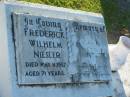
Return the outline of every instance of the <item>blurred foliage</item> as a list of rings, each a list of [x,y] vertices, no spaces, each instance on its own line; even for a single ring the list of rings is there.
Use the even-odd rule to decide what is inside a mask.
[[[101,12],[101,9],[100,0],[22,0],[24,1],[36,3],[38,3],[50,5],[61,7],[65,7],[75,9],[87,11],[100,12]]]
[[[119,32],[123,30],[127,31],[126,30],[126,29],[128,30],[130,22],[130,12],[129,8],[125,8],[125,5],[121,4],[123,5],[119,4],[121,3],[120,1],[122,0],[101,0],[102,10],[103,8],[103,14],[105,18],[105,20],[107,24],[107,26],[109,30],[109,32],[112,32],[113,30],[118,31],[119,29]],[[122,7],[120,6],[124,6],[124,8]]]
[[[129,38],[130,36],[130,0],[100,0],[102,8],[103,12],[102,10],[103,13],[102,13],[104,16],[107,27],[107,29],[109,33],[108,32],[108,37],[109,43],[114,43],[118,41],[119,37],[119,36],[124,35],[128,36]]]

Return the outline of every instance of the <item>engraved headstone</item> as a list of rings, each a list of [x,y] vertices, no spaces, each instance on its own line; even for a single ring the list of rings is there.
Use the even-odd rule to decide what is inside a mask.
[[[106,47],[107,42],[105,38],[105,25],[103,24],[97,24],[85,22],[76,21],[72,20],[66,20],[41,16],[36,16],[24,14],[14,14],[13,16],[15,37],[16,55],[16,60],[18,76],[18,80],[19,84],[43,84],[66,83],[80,82],[101,81],[106,81],[110,80],[110,74],[109,69],[107,46]],[[72,73],[68,70],[72,68],[76,68],[75,72],[71,74]]]
[[[102,15],[98,14],[72,10],[63,8],[59,8],[45,5],[35,4],[18,3],[6,2],[2,2],[0,5],[0,15],[1,13],[0,22],[1,26],[0,27],[0,44],[3,44],[0,47],[0,51],[2,51],[2,54],[0,54],[0,71],[3,71],[0,74],[0,86],[3,88],[0,88],[0,94],[4,97],[67,97],[103,97],[112,96],[111,78],[111,74],[108,53],[107,40],[106,35],[106,31],[104,21]]]

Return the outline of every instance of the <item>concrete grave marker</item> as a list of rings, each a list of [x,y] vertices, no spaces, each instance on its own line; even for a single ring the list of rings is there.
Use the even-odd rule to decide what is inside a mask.
[[[76,82],[103,81],[107,81],[110,79],[110,75],[108,69],[108,60],[107,49],[105,46],[107,43],[104,34],[105,36],[105,25],[96,24],[85,22],[79,22],[75,21],[67,20],[52,18],[41,16],[36,16],[24,14],[14,14],[13,18],[14,20],[15,36],[16,54],[16,60],[19,84],[43,84],[66,83],[71,83]],[[75,71],[74,75],[76,74],[78,78],[77,80],[73,80],[71,73],[72,72],[69,72],[70,67],[71,69],[76,68],[76,73]],[[74,65],[73,68],[72,67],[71,65]],[[75,56],[75,60],[73,59]]]
[[[60,8],[38,4],[38,5],[8,2],[3,2],[0,6],[0,12],[1,16],[0,19],[1,23],[4,23],[0,27],[1,30],[0,35],[0,43],[4,45],[0,49],[2,51],[4,57],[0,56],[0,64],[3,64],[0,69],[3,70],[3,74],[0,74],[0,78],[5,74],[6,74],[4,78],[0,80],[0,86],[8,86],[1,89],[2,97],[53,97],[65,97],[63,96],[72,97],[103,97],[112,96],[111,78],[111,74],[108,53],[106,33],[105,26],[103,18],[100,14],[88,13],[89,12],[76,11],[68,9]],[[9,93],[4,93],[5,89]]]

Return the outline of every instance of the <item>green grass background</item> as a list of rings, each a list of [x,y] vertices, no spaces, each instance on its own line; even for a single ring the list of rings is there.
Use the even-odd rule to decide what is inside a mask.
[[[50,5],[61,7],[64,7],[74,9],[82,10],[91,12],[102,13],[105,19],[105,21],[107,29],[108,35],[108,39],[109,43],[116,43],[118,40],[119,36],[123,35],[127,35],[128,36],[130,32],[129,33],[130,27],[130,10],[129,3],[130,5],[130,0],[128,1],[129,0],[124,0],[123,4],[121,0],[22,0],[25,1],[35,3],[45,4]]]

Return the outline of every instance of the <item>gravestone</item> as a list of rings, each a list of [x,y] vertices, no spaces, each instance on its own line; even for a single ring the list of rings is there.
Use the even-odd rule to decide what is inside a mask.
[[[107,42],[105,24],[102,15],[98,14],[80,11],[70,10],[72,9],[59,8],[45,5],[35,4],[30,4],[15,2],[5,2],[0,4],[0,22],[2,26],[0,28],[1,29],[0,36],[0,42],[2,45],[0,48],[2,54],[0,56],[0,69],[3,73],[0,74],[1,79],[0,84],[1,85],[0,90],[2,97],[65,97],[99,97],[103,97],[112,96],[111,77],[110,66],[109,62]],[[4,73],[4,79],[2,77]]]

